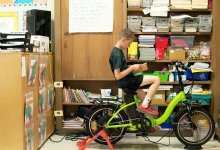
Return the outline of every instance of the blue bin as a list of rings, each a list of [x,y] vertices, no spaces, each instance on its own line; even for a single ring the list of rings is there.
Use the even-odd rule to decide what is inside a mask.
[[[189,70],[188,68],[187,73],[187,80],[193,81],[191,80],[198,81],[206,81],[210,80],[210,73],[212,72],[200,72],[192,73],[190,68]]]
[[[183,82],[187,80],[187,71],[184,71],[182,75],[180,76],[182,76],[182,80]],[[179,81],[178,76],[178,72],[174,72],[174,81]]]
[[[166,129],[173,128],[172,124],[168,123],[164,123],[160,125],[161,128]]]

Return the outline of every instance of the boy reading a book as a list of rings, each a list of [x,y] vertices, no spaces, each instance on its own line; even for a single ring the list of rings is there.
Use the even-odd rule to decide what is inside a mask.
[[[147,64],[135,64],[128,67],[125,57],[122,50],[128,48],[135,38],[135,37],[132,31],[128,29],[125,29],[120,32],[118,40],[116,44],[113,48],[109,58],[110,66],[115,78],[118,82],[119,89],[120,88],[125,88],[136,91],[138,97],[142,100],[142,104],[136,109],[140,112],[149,114],[155,117],[159,114],[158,111],[154,110],[150,107],[150,103],[151,99],[156,92],[160,84],[160,80],[159,77],[155,76],[135,76],[132,74],[137,73],[143,71],[148,70]],[[142,90],[144,89],[138,89],[139,87],[150,84],[151,84],[147,93],[147,94]]]

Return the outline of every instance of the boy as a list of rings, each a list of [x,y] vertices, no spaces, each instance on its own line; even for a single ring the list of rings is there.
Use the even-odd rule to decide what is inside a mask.
[[[134,76],[133,73],[135,73],[139,70],[141,65],[139,64],[135,64],[128,67],[125,57],[123,53],[122,49],[127,49],[133,41],[135,37],[132,31],[128,29],[125,29],[120,32],[118,40],[110,55],[109,61],[110,63],[111,69],[113,73],[115,78],[118,82],[119,89],[120,88],[126,88],[131,89],[136,91],[138,96],[142,101],[142,103],[137,110],[140,112],[149,114],[155,117],[159,114],[158,112],[152,109],[151,110],[150,103],[151,99],[156,92],[160,84],[160,80],[159,77],[155,76]],[[147,94],[142,90],[144,89],[138,89],[138,88],[147,84],[151,84],[147,93]],[[146,70],[148,69],[146,65]]]

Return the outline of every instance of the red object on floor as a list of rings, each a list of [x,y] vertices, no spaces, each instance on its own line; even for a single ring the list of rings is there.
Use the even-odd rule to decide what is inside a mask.
[[[106,132],[104,130],[100,130],[102,131],[99,131],[96,135],[91,138],[88,136],[87,136],[85,140],[81,141],[77,141],[77,145],[79,149],[80,150],[85,150],[85,148],[89,146],[96,138],[100,136],[104,138],[106,141],[108,145],[110,150],[114,150],[112,145],[107,136]]]

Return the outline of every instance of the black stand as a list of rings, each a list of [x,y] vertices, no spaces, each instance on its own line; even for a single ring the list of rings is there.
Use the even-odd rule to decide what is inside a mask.
[[[201,145],[185,145],[184,149],[191,150],[201,150],[202,149]]]

